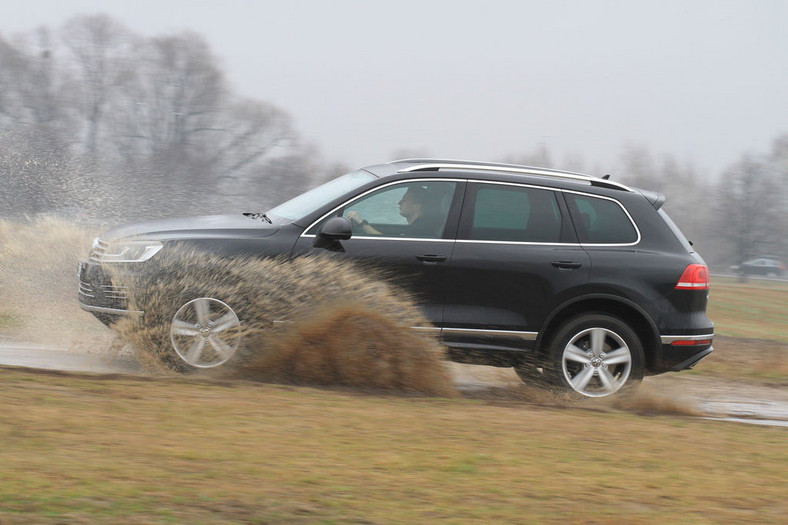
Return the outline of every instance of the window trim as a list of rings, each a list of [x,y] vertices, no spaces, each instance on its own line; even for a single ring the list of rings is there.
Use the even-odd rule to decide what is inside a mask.
[[[636,233],[636,237],[635,241],[627,243],[604,243],[580,242],[580,237],[578,234],[578,244],[582,247],[619,247],[634,246],[640,243],[642,239],[641,233],[636,223],[627,209],[621,202],[613,198],[589,193],[571,190],[560,190],[564,193],[569,193],[594,198],[611,201],[620,207],[623,211],[625,215],[629,220]],[[576,218],[571,206],[567,203],[567,207],[572,218],[572,222],[576,223]]]
[[[317,234],[306,234],[312,227],[339,209],[373,192],[396,184],[412,182],[458,182],[457,191],[463,192],[463,200],[470,184],[491,184],[531,188],[545,190],[563,194],[568,193],[612,201],[622,209],[633,227],[637,235],[636,240],[630,243],[582,243],[577,235],[577,242],[562,242],[554,243],[523,241],[506,241],[459,239],[459,230],[455,232],[454,238],[443,238],[439,239],[403,237],[386,237],[354,234],[351,239],[368,240],[438,242],[445,242],[510,245],[539,246],[565,246],[586,248],[603,247],[625,247],[634,246],[640,243],[642,239],[640,230],[628,210],[621,202],[614,198],[586,192],[538,185],[534,184],[503,181],[495,181],[471,178],[441,178],[427,177],[414,179],[399,179],[370,189],[349,200],[344,201],[309,224],[298,238],[315,238]],[[569,223],[573,229],[576,220],[566,200],[562,199],[566,210],[569,214]],[[464,207],[464,202],[460,202],[460,215]],[[452,209],[449,215],[449,221],[452,216]],[[455,199],[459,196],[455,192]]]

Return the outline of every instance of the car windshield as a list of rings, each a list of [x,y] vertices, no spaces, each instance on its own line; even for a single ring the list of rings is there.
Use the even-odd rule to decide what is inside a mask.
[[[292,222],[305,216],[327,204],[346,193],[374,179],[375,176],[365,171],[360,170],[346,174],[310,190],[266,212],[274,222]]]

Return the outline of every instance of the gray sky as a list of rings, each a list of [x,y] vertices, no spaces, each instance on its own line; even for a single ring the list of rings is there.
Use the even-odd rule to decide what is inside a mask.
[[[589,172],[613,170],[624,145],[643,145],[657,155],[670,154],[714,176],[746,152],[765,153],[778,133],[788,132],[788,0],[519,0],[384,0],[376,1],[346,0],[26,0],[5,4],[0,22],[0,34],[6,37],[44,25],[57,28],[72,15],[107,13],[141,34],[152,35],[191,29],[204,35],[221,62],[232,85],[239,94],[274,103],[292,115],[299,133],[320,147],[326,158],[358,166],[390,160],[399,149],[419,150],[432,156],[492,160],[533,151],[539,144],[547,144],[558,167],[567,167],[567,158],[580,156]]]

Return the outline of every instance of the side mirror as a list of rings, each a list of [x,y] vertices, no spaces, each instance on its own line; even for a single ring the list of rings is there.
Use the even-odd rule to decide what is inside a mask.
[[[335,217],[326,222],[317,234],[317,237],[332,241],[347,240],[352,236],[352,227],[350,221],[344,217]]]
[[[339,241],[350,239],[352,232],[352,227],[350,221],[344,217],[335,217],[325,223],[315,237],[313,244],[314,248],[320,248],[336,252],[344,252],[344,248]]]

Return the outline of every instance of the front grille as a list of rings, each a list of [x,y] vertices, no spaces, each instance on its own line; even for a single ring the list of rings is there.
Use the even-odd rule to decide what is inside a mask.
[[[93,287],[90,284],[80,280],[78,292],[80,296],[92,298],[96,296],[93,291]]]
[[[117,299],[125,301],[128,297],[128,288],[124,286],[101,285],[101,288],[103,296],[108,299]]]
[[[87,305],[106,308],[123,309],[127,309],[129,292],[127,287],[123,286],[114,286],[111,284],[103,284],[99,282],[87,282],[80,279],[78,293],[80,302]]]
[[[108,246],[107,242],[97,238],[92,245],[89,257],[89,260],[93,262],[100,262],[101,257],[105,252]]]

